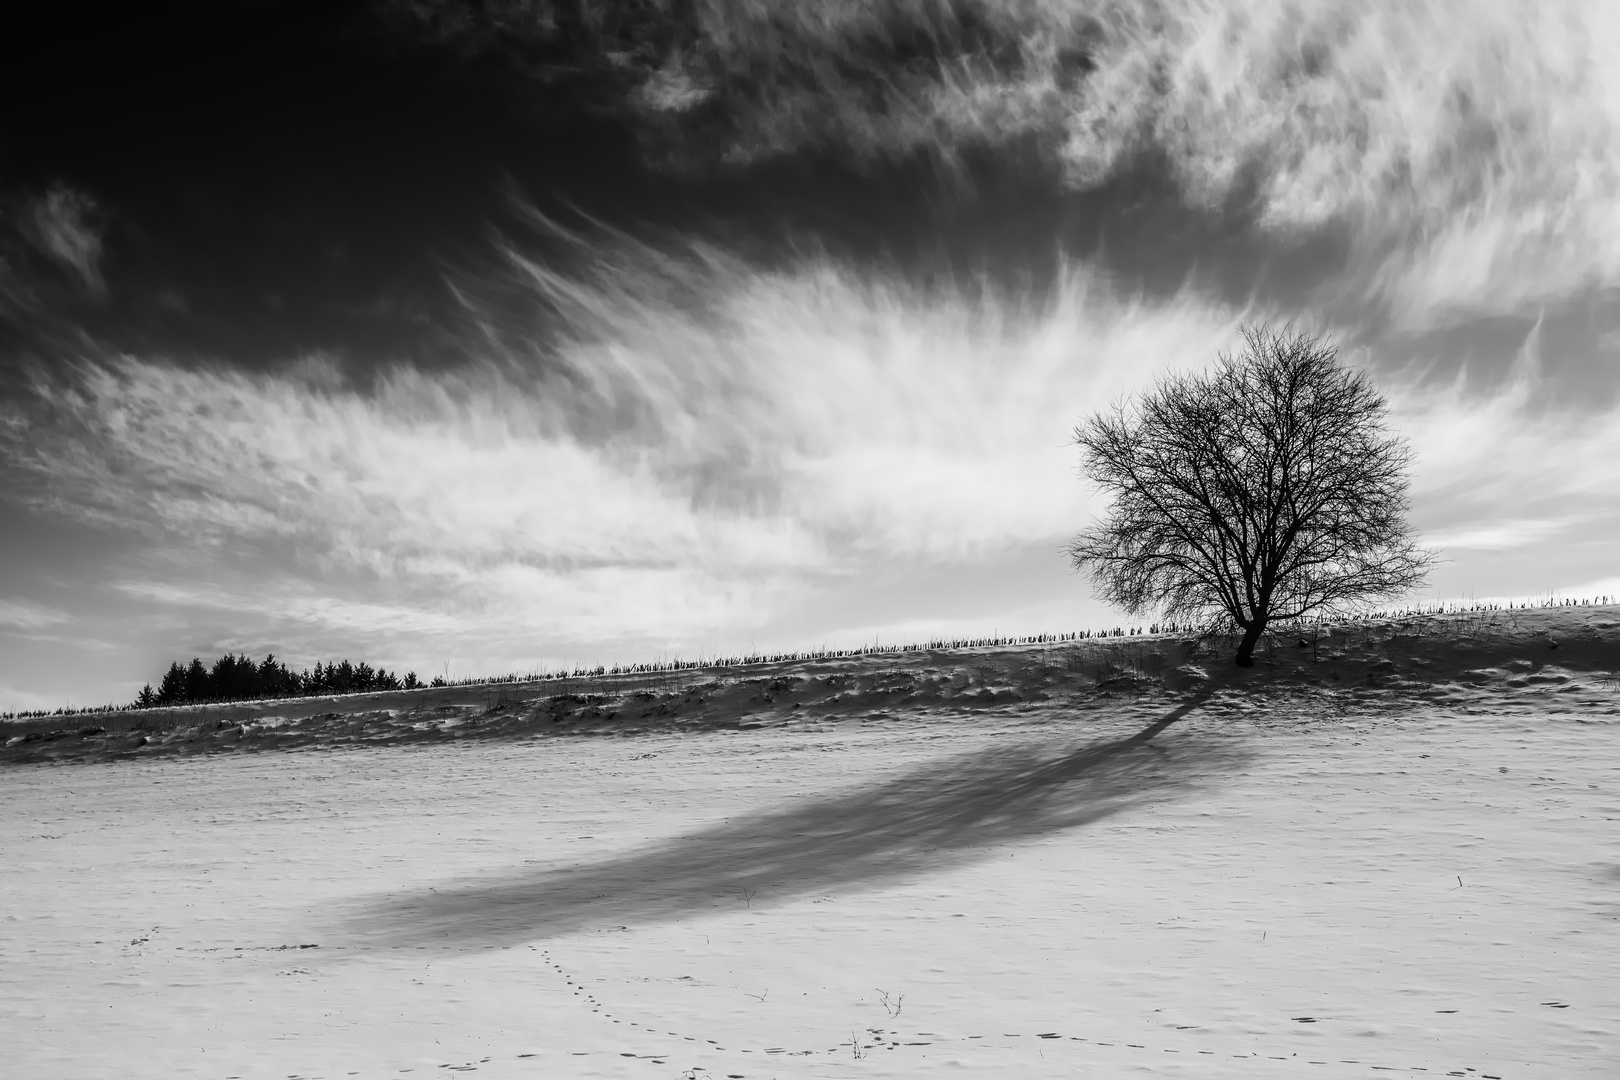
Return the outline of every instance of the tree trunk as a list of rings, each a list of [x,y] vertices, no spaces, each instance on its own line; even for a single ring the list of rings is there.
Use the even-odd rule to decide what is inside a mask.
[[[1265,628],[1265,623],[1258,619],[1254,619],[1245,630],[1238,649],[1235,660],[1238,667],[1250,667],[1254,665],[1253,652]]]

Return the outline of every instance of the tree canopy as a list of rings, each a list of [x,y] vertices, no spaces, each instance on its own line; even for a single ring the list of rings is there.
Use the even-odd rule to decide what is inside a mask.
[[[138,707],[402,689],[411,689],[421,684],[413,671],[402,679],[387,670],[345,660],[324,665],[320,663],[302,672],[291,670],[271,653],[258,664],[245,655],[225,654],[210,666],[195,657],[188,664],[172,663],[155,691],[149,684],[143,688],[135,703]]]
[[[1313,335],[1251,325],[1241,330],[1245,347],[1235,356],[1222,354],[1209,372],[1167,375],[1134,402],[1119,402],[1074,429],[1084,471],[1113,501],[1107,516],[1075,537],[1068,550],[1075,567],[1088,574],[1101,598],[1134,614],[1155,609],[1168,618],[1228,624],[1242,634],[1235,662],[1249,667],[1255,646],[1268,626],[1314,615],[1341,614],[1404,594],[1422,584],[1435,556],[1418,546],[1407,520],[1410,450],[1387,429],[1387,402],[1365,374],[1340,366],[1335,345]]]

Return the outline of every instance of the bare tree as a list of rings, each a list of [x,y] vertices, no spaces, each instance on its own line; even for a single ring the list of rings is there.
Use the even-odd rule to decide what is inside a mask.
[[[1339,366],[1336,347],[1314,336],[1252,325],[1241,332],[1246,346],[1237,357],[1222,354],[1210,373],[1165,376],[1129,408],[1121,401],[1074,430],[1086,474],[1114,500],[1108,516],[1077,536],[1068,548],[1075,567],[1089,574],[1101,598],[1136,615],[1154,609],[1167,618],[1229,625],[1242,633],[1235,663],[1251,667],[1255,645],[1269,625],[1317,614],[1341,614],[1419,587],[1436,556],[1418,547],[1407,521],[1409,449],[1386,429],[1387,404],[1366,375]]]

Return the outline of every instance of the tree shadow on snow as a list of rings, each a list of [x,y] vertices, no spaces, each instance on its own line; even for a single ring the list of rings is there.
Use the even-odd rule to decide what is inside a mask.
[[[842,890],[876,888],[983,857],[996,845],[1076,828],[1136,806],[1180,795],[1200,782],[1239,768],[1248,758],[1233,739],[1187,734],[1155,743],[1149,741],[1204,700],[1203,694],[1130,737],[1063,749],[1044,741],[932,762],[875,786],[811,799],[602,860],[553,870],[522,870],[446,884],[368,905],[350,924],[361,940],[375,947],[435,944],[471,948],[499,948],[587,929],[674,921],[737,907],[740,900],[759,907]]]

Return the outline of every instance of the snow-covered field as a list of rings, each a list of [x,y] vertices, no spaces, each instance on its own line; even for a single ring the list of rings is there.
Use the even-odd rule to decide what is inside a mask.
[[[1610,675],[1551,668],[1540,628],[1496,643],[1469,662],[1530,661],[1464,671],[1461,660],[1406,696],[1228,685],[1191,697],[1166,691],[1008,694],[998,707],[935,698],[877,709],[859,696],[780,713],[766,727],[644,727],[631,736],[538,733],[372,747],[315,740],[290,751],[11,764],[0,773],[0,1073],[21,1078],[392,1077],[475,1070],[494,1077],[721,1077],[1128,1076],[1340,1078],[1394,1074],[1529,1078],[1620,1076],[1620,699]],[[1406,649],[1422,668],[1451,646]],[[1612,649],[1613,611],[1592,649]]]

